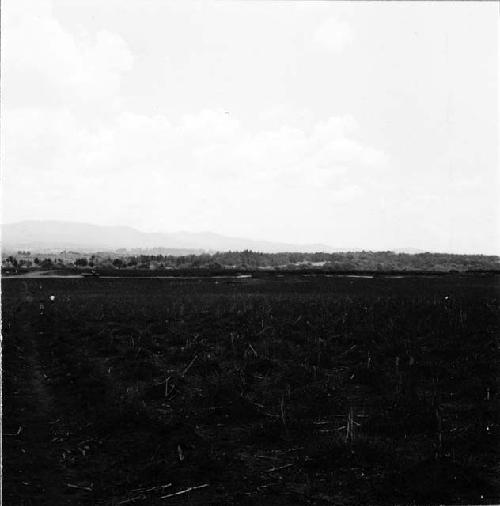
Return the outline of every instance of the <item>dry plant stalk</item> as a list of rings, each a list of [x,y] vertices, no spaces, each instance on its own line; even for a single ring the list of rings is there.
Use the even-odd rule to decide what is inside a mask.
[[[346,435],[345,442],[348,443],[353,443],[355,439],[355,429],[356,425],[353,407],[350,407],[348,414],[346,426]]]
[[[195,362],[198,358],[198,355],[195,355],[195,356],[188,365],[183,371],[181,375],[181,377],[184,377]]]
[[[177,445],[177,449],[179,460],[180,462],[184,461],[185,458],[184,453],[180,444]]]
[[[209,484],[204,484],[197,486],[193,486],[181,491],[170,494],[165,495],[160,497],[161,499],[165,499],[180,495],[182,495],[191,492],[191,491],[204,488],[209,487]]]
[[[258,357],[258,355],[256,351],[252,345],[253,344],[249,343],[249,347],[253,353],[256,358]]]
[[[281,418],[283,425],[285,428],[286,430],[286,413],[285,400],[285,396],[283,395],[281,399],[280,408]]]
[[[169,393],[168,388],[169,390],[169,384],[170,376],[165,379],[165,397],[168,397]]]
[[[436,458],[440,457],[442,454],[442,419],[441,412],[439,406],[437,406],[435,412],[436,419],[437,425],[437,443]]]

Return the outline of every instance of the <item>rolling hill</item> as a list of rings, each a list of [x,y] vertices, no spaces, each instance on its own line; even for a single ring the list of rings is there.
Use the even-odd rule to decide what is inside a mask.
[[[58,221],[41,221],[31,220],[2,225],[2,251],[28,250],[33,251],[67,250],[86,251],[113,251],[121,248],[132,249],[139,249],[162,248],[177,250],[181,249],[187,252],[198,253],[205,251],[241,251],[246,249],[264,252],[334,252],[333,248],[323,244],[293,244],[265,241],[235,237],[230,237],[208,232],[193,233],[189,232],[157,233],[143,232],[128,226],[103,226],[85,223]]]

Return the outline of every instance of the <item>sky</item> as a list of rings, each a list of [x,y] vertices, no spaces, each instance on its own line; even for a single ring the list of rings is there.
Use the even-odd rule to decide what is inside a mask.
[[[2,0],[1,118],[2,224],[31,219],[49,219],[132,226],[144,231],[209,231],[232,236],[293,243],[324,243],[333,247],[378,250],[413,247],[429,251],[500,254],[500,212],[498,156],[498,6],[496,2],[382,2],[91,0]]]

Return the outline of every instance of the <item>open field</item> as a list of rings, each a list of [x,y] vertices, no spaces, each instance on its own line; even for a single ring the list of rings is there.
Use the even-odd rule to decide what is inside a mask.
[[[4,279],[2,285],[3,381],[3,492],[5,505],[125,504],[129,505],[192,504],[292,505],[297,504],[463,504],[500,502],[498,365],[499,361],[499,276],[478,274],[363,278],[289,275],[251,279],[74,279],[70,278]]]

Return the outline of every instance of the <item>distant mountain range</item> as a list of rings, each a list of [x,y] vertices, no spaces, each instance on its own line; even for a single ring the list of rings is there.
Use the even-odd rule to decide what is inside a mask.
[[[31,220],[2,225],[1,243],[3,252],[25,250],[41,252],[70,251],[87,252],[127,250],[154,250],[156,254],[184,255],[220,251],[242,251],[246,249],[254,251],[271,253],[282,252],[337,252],[360,251],[360,248],[336,248],[323,244],[296,244],[266,241],[226,236],[208,232],[193,233],[189,232],[157,233],[143,232],[128,226],[104,226],[85,223],[47,220],[45,221]],[[413,248],[393,250],[397,253],[420,253],[424,251]]]
[[[80,251],[115,251],[119,249],[161,249],[164,254],[198,254],[204,251],[241,251],[245,249],[262,252],[328,252],[339,251],[327,245],[321,244],[292,244],[223,236],[218,234],[206,232],[195,233],[187,232],[161,233],[148,233],[126,226],[103,226],[84,223],[57,221],[39,221],[32,220],[2,225],[2,251],[28,250],[33,251],[71,250]]]

